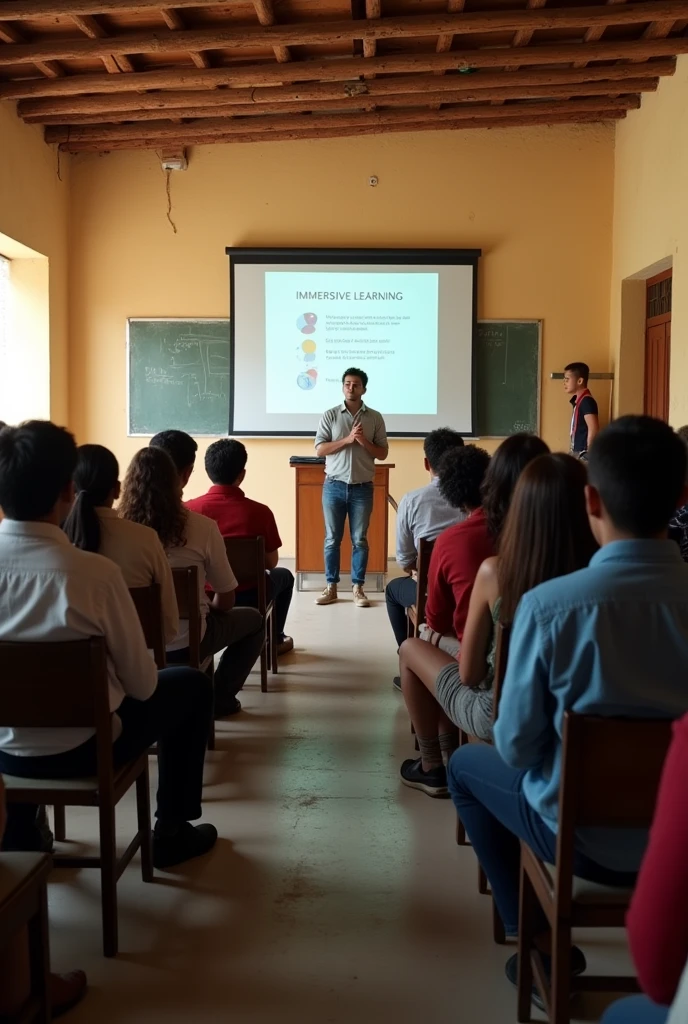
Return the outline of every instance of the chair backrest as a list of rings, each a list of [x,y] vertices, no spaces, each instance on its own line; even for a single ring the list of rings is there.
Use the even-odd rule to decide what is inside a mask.
[[[224,538],[225,545],[228,559],[239,586],[250,587],[257,591],[258,599],[258,611],[265,617],[267,602],[265,563],[265,542],[262,536],[248,538],[228,537]]]
[[[0,642],[0,726],[14,728],[95,728],[97,742],[99,787],[102,793],[112,789],[112,731],[105,640],[102,636],[82,640],[62,642]]]
[[[189,646],[189,666],[196,668],[200,667],[201,618],[200,597],[198,583],[198,566],[188,566],[181,568],[172,568],[172,574],[180,619],[188,620]]]
[[[435,541],[422,538],[419,540],[417,563],[417,583],[416,616],[417,626],[423,623],[427,599],[428,581],[428,575],[431,556],[434,548]]]
[[[582,827],[617,829],[650,828],[663,766],[671,739],[672,722],[664,719],[648,718],[617,718],[579,715],[569,711],[564,715],[558,838],[557,843],[557,884],[560,902],[570,898],[575,831]]]
[[[153,651],[154,658],[158,669],[165,668],[166,664],[164,624],[163,626],[161,584],[153,583],[145,587],[130,588],[130,593],[140,620],[147,647]]]
[[[493,701],[492,722],[496,721],[498,714],[501,691],[506,673],[511,632],[511,625],[498,621],[495,626],[495,669],[493,685]]]

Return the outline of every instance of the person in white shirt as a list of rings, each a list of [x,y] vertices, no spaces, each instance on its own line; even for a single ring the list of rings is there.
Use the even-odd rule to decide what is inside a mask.
[[[5,517],[0,526],[0,640],[14,642],[58,642],[101,636],[105,638],[113,735],[113,761],[117,768],[158,742],[159,784],[153,846],[153,865],[162,870],[209,851],[217,840],[217,831],[210,823],[193,827],[190,822],[200,817],[204,759],[212,712],[212,693],[208,678],[198,670],[179,667],[158,672],[146,645],[138,617],[119,567],[107,558],[73,547],[59,526],[72,504],[76,446],[71,433],[47,421],[32,421],[0,431],[0,503]],[[0,726],[0,773],[37,778],[85,777],[96,773],[96,746],[93,728],[12,728]],[[11,804],[3,848],[32,849],[35,806]],[[51,686],[50,670],[46,665],[45,687]]]
[[[129,465],[123,485],[119,513],[124,519],[154,528],[173,568],[197,565],[201,611],[201,660],[224,651],[215,670],[215,718],[221,718],[239,711],[242,707],[236,696],[243,686],[259,656],[265,639],[264,623],[261,614],[254,608],[235,608],[235,592],[238,584],[227,558],[225,544],[215,521],[185,508],[182,502],[182,490],[189,476],[181,475],[171,457],[163,448],[152,445],[137,452]],[[179,633],[167,649],[169,663],[181,663],[188,660],[188,622],[181,619]],[[210,601],[206,585],[214,591]]]
[[[153,583],[160,583],[164,635],[167,643],[172,643],[179,632],[179,616],[171,568],[155,530],[121,518],[112,507],[120,495],[119,467],[115,455],[102,445],[90,444],[80,446],[77,451],[77,463],[73,476],[75,491],[74,503],[63,525],[63,530],[74,545],[83,550],[101,554],[118,564],[129,589],[148,586]]]

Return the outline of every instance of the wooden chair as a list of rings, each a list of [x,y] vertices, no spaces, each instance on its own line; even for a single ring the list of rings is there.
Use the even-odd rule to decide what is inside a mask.
[[[158,669],[166,668],[166,653],[162,609],[161,585],[157,583],[153,583],[148,586],[128,589],[133,601],[142,627],[147,647],[153,651],[153,655]]]
[[[569,1024],[572,982],[570,971],[571,929],[578,928],[623,927],[632,891],[593,884],[573,877],[575,832],[580,828],[645,829],[651,824],[662,769],[671,737],[671,723],[665,720],[608,718],[577,715],[567,711],[564,718],[559,815],[555,866],[543,863],[524,842],[521,846],[521,883],[519,941],[518,1022],[530,1021],[533,977],[545,1004],[551,1024]],[[575,990],[626,992],[638,991],[637,979],[627,976],[589,976],[574,979]],[[532,939],[542,925],[540,907],[551,928],[552,956],[551,984],[547,979],[542,961]]]
[[[416,637],[420,636],[420,628],[424,621],[427,598],[428,580],[428,574],[431,556],[436,541],[420,538],[417,562],[417,595],[415,604],[407,609],[408,631],[409,636]]]
[[[44,854],[32,853],[1,853],[0,858],[0,954],[16,937],[20,930],[26,926],[28,930],[30,983],[30,997],[17,1014],[2,1019],[8,1024],[44,1024],[52,1019],[50,1003],[49,984],[50,968],[47,899],[47,880],[51,866],[50,858]]]
[[[93,778],[56,780],[4,776],[7,801],[42,805],[98,807],[99,814],[100,852],[98,857],[54,856],[54,864],[67,867],[95,867],[100,868],[104,956],[115,956],[118,950],[117,881],[137,850],[141,850],[142,877],[147,883],[153,879],[148,769],[147,752],[115,771],[112,760],[112,731],[105,643],[101,636],[81,641],[54,643],[0,643],[0,725],[13,728],[96,728],[97,776]],[[116,852],[115,807],[133,784],[136,784],[138,831],[119,860]]]
[[[201,638],[201,616],[200,595],[198,585],[198,570],[197,565],[179,568],[173,568],[172,573],[179,615],[180,619],[188,620],[188,633],[189,639],[188,646],[189,654],[187,663],[190,667],[201,669],[212,681],[214,674],[214,658],[212,654],[202,665],[200,652]],[[212,718],[208,741],[208,749],[215,750],[215,722]]]
[[[265,566],[265,542],[262,536],[248,538],[224,537],[228,559],[239,585],[255,589],[258,596],[257,609],[263,617],[266,635],[266,641],[262,648],[260,657],[261,691],[268,692],[268,666],[274,675],[278,672],[277,657],[277,639],[274,618],[274,602],[267,599],[267,586]]]

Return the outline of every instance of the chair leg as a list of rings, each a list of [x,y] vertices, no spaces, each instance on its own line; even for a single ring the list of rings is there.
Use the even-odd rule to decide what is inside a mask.
[[[47,887],[44,881],[40,888],[37,911],[28,923],[29,957],[31,992],[38,1001],[39,1006],[36,1016],[31,1018],[38,1024],[48,1024],[52,1019],[50,1000],[50,962]]]
[[[557,927],[552,930],[552,971],[550,997],[550,1024],[569,1024],[571,1013],[570,1005],[571,989],[571,972],[570,968],[571,956],[571,930],[564,924],[560,923]]]
[[[277,646],[278,640],[275,627],[274,608],[269,617],[269,630],[268,634],[270,647],[270,666],[272,674],[278,674],[278,665]]]
[[[488,881],[482,866],[478,863],[478,890],[481,895],[489,895],[489,890]],[[457,826],[457,843],[458,841],[458,824]],[[460,845],[466,845],[465,844],[458,844]],[[464,832],[464,838],[465,836],[465,830]]]
[[[211,721],[208,737],[207,749],[213,752],[216,748],[216,735],[215,722],[214,717]]]
[[[493,931],[493,941],[498,945],[506,945],[506,938],[504,926],[500,915],[497,909],[496,904],[492,898]]]
[[[150,796],[148,766],[146,761],[145,770],[136,778],[137,819],[140,841],[142,878],[144,882],[153,882],[152,841],[150,807]]]
[[[101,888],[103,943],[104,956],[113,957],[117,955],[118,949],[117,882],[117,874],[115,828],[115,810],[113,806],[104,806],[99,807]]]
[[[464,846],[469,846],[471,845],[467,838],[464,826],[459,816],[457,814],[456,838],[457,845]]]
[[[531,1020],[531,1010],[533,979],[531,956],[534,928],[534,917],[536,897],[526,871],[522,867],[520,874],[519,920],[518,956],[517,1001],[517,1019],[520,1024],[525,1024]]]
[[[66,809],[64,805],[55,805],[53,808],[53,819],[54,837],[56,841],[62,842],[66,840]]]
[[[264,643],[261,649],[260,658],[261,690],[263,693],[268,692],[268,678],[267,674],[268,668],[268,661],[267,642]]]

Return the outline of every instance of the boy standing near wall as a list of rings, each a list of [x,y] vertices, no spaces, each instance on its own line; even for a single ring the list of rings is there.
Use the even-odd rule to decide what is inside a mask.
[[[564,389],[567,394],[572,396],[570,400],[573,410],[570,433],[571,452],[578,457],[587,461],[587,452],[594,438],[599,431],[598,405],[588,389],[589,369],[588,364],[581,362],[574,362],[567,365],[564,372]]]

